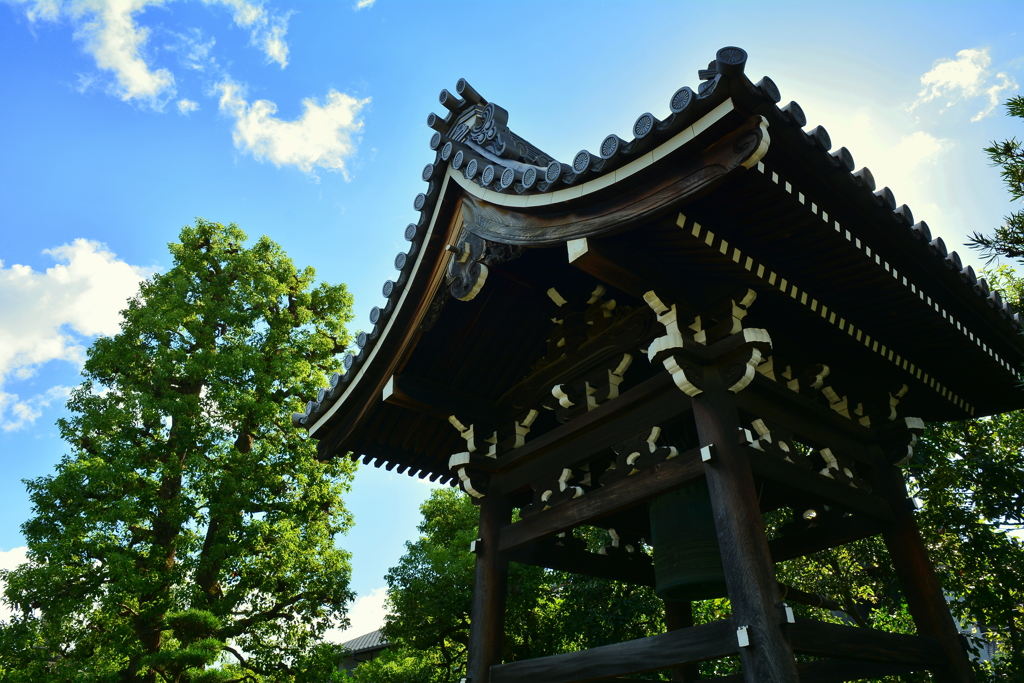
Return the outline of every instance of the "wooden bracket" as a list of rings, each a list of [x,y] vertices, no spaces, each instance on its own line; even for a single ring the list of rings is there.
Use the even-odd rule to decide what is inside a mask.
[[[600,476],[600,485],[608,485],[636,473],[649,468],[658,463],[678,456],[678,450],[671,446],[660,446],[655,443],[659,440],[661,433],[661,427],[655,426],[648,430],[635,435],[630,438],[611,447],[617,457]]]
[[[703,314],[696,316],[689,325],[682,327],[676,304],[664,301],[652,290],[643,295],[645,300],[657,316],[658,322],[664,326],[666,334],[654,340],[648,348],[648,358],[651,363],[661,363],[672,377],[678,388],[690,397],[703,393],[704,367],[712,365],[717,367],[729,391],[737,393],[747,387],[754,378],[758,366],[765,362],[771,354],[772,344],[769,334],[763,329],[742,327],[742,320],[756,296],[754,290],[746,289]]]
[[[889,462],[897,466],[903,466],[909,463],[913,457],[914,449],[919,437],[925,429],[925,424],[920,418],[912,417],[907,417],[887,425],[875,433]]]

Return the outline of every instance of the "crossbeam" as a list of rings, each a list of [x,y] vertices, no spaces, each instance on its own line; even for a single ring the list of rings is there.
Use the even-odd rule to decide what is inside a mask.
[[[788,626],[794,652],[824,657],[836,657],[861,661],[911,665],[930,668],[944,666],[946,662],[945,654],[938,640],[931,637],[889,633],[878,630],[827,623],[799,617],[794,624]]]
[[[539,683],[582,683],[659,670],[681,663],[720,658],[738,652],[736,632],[730,619],[678,630],[659,635],[594,648],[587,650],[497,665],[490,667],[490,683],[520,683],[525,680]]]
[[[769,540],[769,547],[773,561],[777,563],[787,560],[806,556],[818,551],[838,546],[880,533],[882,525],[875,519],[855,515],[837,519],[825,525],[810,528],[803,531]]]
[[[562,547],[544,544],[534,544],[509,553],[509,559],[514,562],[577,574],[638,585],[653,586],[655,581],[653,565],[579,550],[568,550]]]
[[[880,464],[877,456],[871,451],[872,435],[871,431],[855,422],[840,415],[789,389],[784,385],[758,374],[747,388],[736,395],[736,405],[742,411],[790,430],[797,435],[829,447],[837,449],[860,462],[870,465]]]
[[[875,519],[887,522],[893,519],[890,506],[884,499],[813,472],[806,471],[791,463],[751,449],[750,466],[755,476],[768,479],[788,488],[823,498],[828,501],[865,514]]]
[[[920,670],[925,667],[912,665],[870,662],[859,662],[837,659],[826,659],[802,663],[797,666],[801,683],[838,683],[905,674]],[[743,683],[744,679],[743,673],[698,680],[696,683]]]
[[[493,420],[500,412],[493,403],[479,397],[422,378],[409,375],[392,375],[382,391],[381,398],[385,402],[418,412],[446,419],[451,415],[456,414],[467,420]]]
[[[652,426],[672,419],[690,410],[690,399],[677,389],[669,374],[659,373],[609,402],[528,442],[524,445],[499,458],[496,466],[499,472],[492,478],[489,495],[504,495],[524,490],[535,480],[566,467],[579,465],[611,445],[622,441]]]
[[[559,533],[650,500],[705,475],[700,449],[692,449],[673,458],[607,486],[601,487],[578,498],[570,500],[502,528],[500,535],[500,550],[505,551],[517,549],[548,535]]]

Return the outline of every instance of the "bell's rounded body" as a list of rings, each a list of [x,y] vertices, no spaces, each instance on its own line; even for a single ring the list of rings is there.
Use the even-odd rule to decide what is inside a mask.
[[[654,500],[649,505],[656,585],[656,592],[663,600],[688,601],[724,597],[728,595],[709,493],[705,481],[694,482]]]

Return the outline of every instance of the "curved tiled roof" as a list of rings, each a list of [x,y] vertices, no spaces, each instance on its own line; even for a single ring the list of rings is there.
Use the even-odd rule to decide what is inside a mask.
[[[358,333],[355,350],[344,357],[344,373],[336,373],[303,412],[293,415],[294,424],[312,430],[345,395],[379,342],[388,320],[398,308],[435,209],[446,174],[451,174],[466,192],[493,205],[524,208],[574,202],[587,188],[598,190],[617,182],[633,167],[641,167],[646,156],[652,159],[669,141],[679,138],[724,107],[738,108],[761,115],[768,122],[773,138],[782,138],[792,145],[805,146],[805,160],[864,212],[892,232],[886,237],[944,282],[944,286],[1010,336],[1021,331],[1021,315],[942,242],[942,238],[934,237],[925,221],[916,222],[908,205],[899,205],[888,187],[878,188],[869,168],[857,169],[850,151],[843,147],[833,151],[831,137],[821,125],[805,132],[806,116],[796,101],[779,107],[780,93],[773,81],[766,77],[754,83],[743,73],[748,55],[741,48],[725,47],[699,76],[702,82],[696,90],[681,86],[669,97],[669,115],[663,120],[645,112],[636,119],[630,141],[608,134],[593,150],[583,149],[568,162],[556,160],[508,129],[508,111],[485,99],[463,78],[456,84],[455,94],[443,89],[438,99],[447,112],[444,116],[431,113],[426,122],[435,131],[429,142],[435,158],[421,172],[427,187],[411,203],[419,218],[404,229],[409,248],[395,256],[396,278],[386,281],[381,290],[386,303],[371,310],[369,331]],[[941,314],[1017,378],[1017,369],[942,310]],[[879,256],[847,232],[847,237],[880,265]],[[903,277],[903,283],[931,305],[930,296]]]

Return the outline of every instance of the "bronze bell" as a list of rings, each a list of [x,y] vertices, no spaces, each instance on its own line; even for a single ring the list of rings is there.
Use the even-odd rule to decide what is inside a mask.
[[[707,482],[701,479],[651,501],[649,507],[657,595],[662,599],[674,601],[689,601],[723,597],[727,595],[724,572]]]

